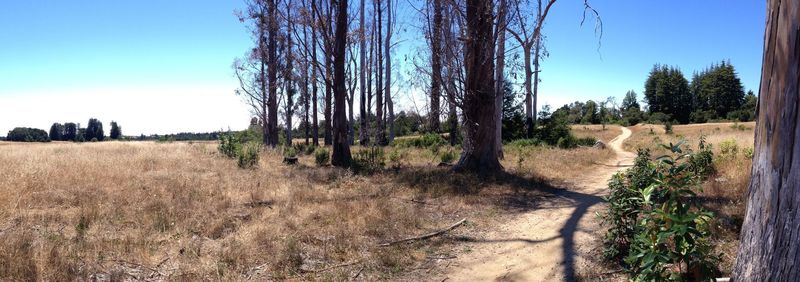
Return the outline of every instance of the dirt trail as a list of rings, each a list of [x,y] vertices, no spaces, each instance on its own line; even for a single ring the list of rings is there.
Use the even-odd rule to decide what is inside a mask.
[[[613,139],[608,145],[617,154],[612,163],[600,164],[594,169],[557,192],[537,209],[521,214],[498,228],[485,235],[483,239],[468,243],[458,257],[444,269],[445,274],[435,278],[439,281],[531,281],[572,281],[576,279],[576,269],[580,266],[593,264],[598,258],[593,242],[600,234],[600,227],[594,212],[601,210],[601,196],[605,195],[607,182],[614,173],[631,163],[636,154],[622,150],[622,143],[632,134],[629,129],[622,127],[622,134]]]

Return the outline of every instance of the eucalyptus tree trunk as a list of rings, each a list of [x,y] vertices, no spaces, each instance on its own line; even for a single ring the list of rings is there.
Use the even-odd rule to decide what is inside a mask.
[[[338,0],[337,10],[335,40],[333,56],[333,76],[334,74],[333,84],[335,92],[335,100],[333,125],[334,129],[333,138],[333,149],[331,161],[332,166],[346,167],[351,164],[351,159],[350,146],[348,140],[348,124],[345,111],[347,94],[346,90],[345,73],[345,60],[347,40],[348,23],[347,10],[347,0]]]
[[[328,2],[329,7],[327,16],[326,31],[325,39],[327,43],[325,45],[325,57],[326,79],[325,87],[324,108],[324,145],[332,145],[332,113],[333,77],[334,75],[332,53],[334,52],[333,48],[335,48],[331,43],[336,43],[331,41],[333,33],[333,18],[332,3]]]
[[[359,76],[360,94],[360,119],[359,142],[362,146],[369,143],[369,136],[367,132],[368,124],[367,120],[366,101],[366,75],[367,71],[366,64],[366,41],[365,18],[365,0],[360,0],[360,31],[361,35],[360,40],[360,72]]]
[[[278,29],[276,0],[269,0],[268,15],[269,18],[268,23],[269,27],[268,42],[268,72],[269,90],[268,107],[269,112],[268,117],[269,145],[274,148],[279,144],[277,126],[278,119],[277,96],[277,89],[278,85],[277,80],[278,63],[277,58],[277,37]]]
[[[465,132],[462,155],[454,169],[458,171],[465,171],[476,172],[480,174],[491,174],[501,171],[502,167],[498,161],[496,136],[496,107],[487,105],[494,105],[495,98],[494,67],[493,14],[493,0],[466,0],[466,41],[464,53],[464,61],[466,72],[465,91],[463,105]]]
[[[293,96],[294,96],[293,79],[293,39],[292,41],[293,24],[290,19],[287,23],[286,50],[286,72],[285,70],[286,95],[287,99],[286,104],[286,115],[285,119],[286,125],[285,133],[286,137],[286,145],[291,147],[293,138],[292,133],[292,117],[294,113],[293,109],[294,105]],[[288,0],[287,5],[287,18],[291,18],[292,2]]]
[[[385,94],[386,96],[385,102],[387,107],[388,115],[389,135],[388,142],[394,141],[395,133],[394,110],[392,97],[391,96],[391,80],[392,69],[391,54],[390,50],[391,46],[391,40],[393,28],[392,23],[393,14],[392,9],[392,2],[395,0],[387,0],[387,21],[385,46],[386,66]]]
[[[432,27],[430,35],[431,51],[431,79],[430,100],[429,123],[430,131],[439,133],[440,129],[440,121],[439,119],[441,114],[440,107],[440,102],[442,83],[442,66],[441,55],[442,49],[441,45],[442,31],[442,0],[433,0],[433,18]]]
[[[800,123],[800,42],[800,1],[767,0],[767,17],[757,120],[755,132],[755,145],[751,178],[747,194],[748,202],[740,237],[740,244],[732,278],[738,281],[800,281],[800,268],[796,264],[800,258],[800,196]]]
[[[316,0],[312,0],[311,3],[312,11],[311,15],[312,19],[312,46],[311,50],[312,56],[312,84],[311,82],[312,92],[313,115],[312,119],[313,125],[313,138],[312,138],[314,146],[319,146],[319,142],[318,103],[318,85],[317,76],[318,67],[317,52],[317,34],[318,30],[317,25],[317,9]]]
[[[375,7],[377,19],[376,20],[377,24],[376,43],[376,79],[375,83],[376,87],[376,132],[375,136],[377,145],[386,145],[386,139],[384,127],[383,94],[383,65],[382,42],[383,37],[382,30],[382,10],[380,5],[380,1],[375,1]]]
[[[498,152],[498,156],[501,160],[504,157],[502,147],[502,116],[504,89],[504,77],[505,55],[506,29],[505,31],[506,21],[506,11],[507,7],[506,0],[500,0],[499,2],[497,22],[496,30],[498,35],[497,44],[497,49],[496,58],[497,64],[495,82],[495,110],[496,114],[495,137]]]

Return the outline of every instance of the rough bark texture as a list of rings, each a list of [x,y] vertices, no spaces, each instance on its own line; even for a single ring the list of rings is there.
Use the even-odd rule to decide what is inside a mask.
[[[313,126],[313,138],[312,138],[314,146],[319,146],[319,142],[318,105],[318,100],[317,73],[318,69],[317,50],[317,17],[316,19],[317,9],[316,0],[311,0],[312,12],[312,47],[311,51],[312,55],[312,79],[313,81],[311,85],[312,89],[313,117],[312,116]]]
[[[395,133],[394,110],[392,97],[391,96],[391,76],[392,72],[391,51],[391,40],[393,27],[392,22],[393,13],[392,10],[392,2],[395,0],[387,0],[387,21],[385,46],[386,66],[385,94],[386,96],[385,100],[387,108],[388,114],[389,135],[388,142],[394,141]]]
[[[375,8],[377,16],[376,53],[376,82],[375,80],[376,88],[376,120],[375,124],[376,130],[375,136],[377,145],[386,145],[386,139],[384,127],[383,107],[383,69],[382,40],[383,36],[382,31],[382,10],[380,5],[380,1],[375,1]]]
[[[800,211],[800,122],[800,20],[800,1],[768,0],[767,15],[759,104],[755,137],[755,150],[751,179],[747,194],[748,204],[742,229],[738,254],[732,277],[737,281],[800,281],[800,268],[796,264],[800,259],[800,221],[797,216]]]
[[[497,49],[496,58],[497,62],[495,82],[495,111],[496,115],[495,136],[497,150],[499,158],[503,159],[502,140],[502,113],[504,89],[504,77],[505,55],[505,51],[506,33],[505,29],[506,23],[506,0],[500,0],[499,2],[497,24],[496,30],[498,35],[497,44]]]
[[[268,37],[268,68],[269,94],[268,105],[269,111],[268,118],[269,144],[274,148],[279,143],[277,125],[278,120],[277,95],[277,89],[278,85],[277,80],[278,63],[277,56],[277,37],[278,29],[276,4],[275,0],[269,0],[268,15],[269,32]]]
[[[365,145],[369,143],[369,136],[366,129],[368,128],[366,106],[367,108],[366,99],[366,75],[367,71],[366,64],[366,40],[365,17],[365,0],[360,0],[360,29],[361,33],[360,44],[360,72],[359,76],[360,80],[360,119],[359,138],[359,142],[361,145]]]
[[[443,19],[442,14],[442,0],[433,0],[433,18],[432,27],[430,35],[431,53],[431,78],[430,101],[429,124],[430,130],[433,132],[440,132],[440,121],[439,119],[441,114],[440,107],[440,102],[442,82],[442,66],[441,55],[442,49],[441,45],[442,31],[442,23]]]
[[[335,94],[335,104],[333,126],[334,127],[333,140],[333,149],[331,161],[331,165],[342,167],[350,166],[351,158],[350,148],[348,140],[348,125],[345,111],[347,94],[346,92],[345,71],[345,61],[347,34],[348,27],[347,20],[347,0],[338,0],[336,26],[333,67],[334,77],[333,83]]]
[[[286,124],[285,133],[287,145],[291,146],[293,137],[292,134],[292,117],[294,114],[294,103],[293,99],[294,94],[293,83],[293,57],[294,55],[293,50],[292,31],[293,25],[292,21],[288,21],[287,24],[286,49],[286,69],[285,74],[286,98],[287,96],[286,105],[286,115],[285,120]],[[287,15],[291,15],[291,0],[287,4]]]
[[[268,118],[268,90],[267,92],[268,85],[266,71],[266,62],[268,57],[266,47],[266,35],[267,21],[264,14],[260,13],[259,29],[259,44],[260,66],[259,74],[261,91],[261,100],[260,98],[261,113],[260,120],[261,118],[262,138],[262,142],[264,146],[270,145],[269,130],[269,126],[267,122]]]
[[[454,169],[458,171],[467,171],[488,174],[499,172],[502,168],[498,160],[495,138],[496,115],[494,106],[485,107],[488,105],[494,105],[495,94],[494,89],[494,62],[493,17],[492,0],[466,0],[466,14],[467,34],[464,56],[466,75],[463,111],[465,120],[465,136],[461,158]]]

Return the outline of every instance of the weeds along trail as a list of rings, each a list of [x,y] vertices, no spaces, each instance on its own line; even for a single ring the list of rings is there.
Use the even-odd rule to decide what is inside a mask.
[[[489,232],[480,238],[475,238],[459,251],[457,259],[448,263],[442,277],[436,277],[438,282],[445,278],[449,281],[547,281],[562,280],[573,281],[580,277],[599,277],[601,271],[591,268],[601,264],[602,256],[597,248],[602,230],[594,213],[601,210],[608,179],[616,172],[632,162],[636,154],[622,150],[623,142],[632,135],[628,128],[621,127],[621,133],[609,143],[609,147],[615,152],[616,156],[611,163],[600,164],[559,188],[546,191],[553,195],[547,199],[548,203],[539,203],[539,208],[516,216],[508,222]]]

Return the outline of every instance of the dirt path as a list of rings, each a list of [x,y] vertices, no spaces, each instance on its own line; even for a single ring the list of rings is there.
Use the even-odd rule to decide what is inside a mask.
[[[601,210],[601,196],[605,194],[608,179],[617,171],[632,163],[635,154],[622,150],[622,143],[632,134],[629,129],[622,127],[622,133],[607,145],[617,153],[612,163],[600,164],[594,169],[557,192],[550,202],[542,203],[542,207],[520,215],[486,235],[483,239],[468,243],[458,257],[444,269],[445,274],[435,280],[460,281],[576,281],[576,269],[584,265],[592,265],[598,260],[595,241],[601,231],[595,212]]]

